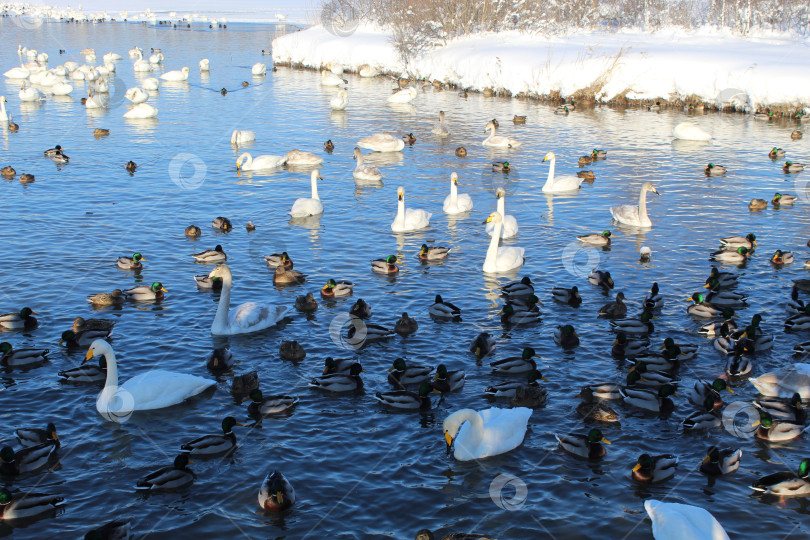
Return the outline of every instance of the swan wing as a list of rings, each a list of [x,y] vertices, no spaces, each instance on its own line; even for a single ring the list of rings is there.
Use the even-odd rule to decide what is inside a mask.
[[[242,332],[271,326],[279,321],[285,316],[289,309],[288,307],[278,306],[271,304],[251,302],[247,302],[240,305],[231,311],[229,315],[230,327],[237,332]]]
[[[509,246],[503,246],[498,248],[496,261],[497,271],[507,271],[522,266],[524,258],[525,249],[521,247]]]
[[[323,207],[321,201],[317,199],[307,198],[302,198],[295,201],[289,213],[293,217],[303,217],[323,214]]]
[[[610,210],[612,215],[616,221],[627,224],[636,225],[640,224],[639,211],[639,207],[636,205],[621,205],[619,206],[611,207]]]
[[[510,409],[491,408],[479,412],[483,422],[483,432],[480,443],[476,449],[466,448],[472,455],[472,459],[483,458],[500,454],[510,451],[519,446],[523,441],[527,428],[528,420],[532,413],[532,409],[521,407]],[[463,435],[473,428],[470,423],[466,423],[459,432],[456,444],[460,442],[462,447],[464,442]]]
[[[645,509],[652,520],[652,530],[654,538],[660,540],[729,540],[728,536],[720,523],[707,511],[700,507],[676,503],[667,503],[649,498],[644,504]]]
[[[134,410],[147,410],[167,407],[181,402],[190,397],[194,396],[215,385],[215,381],[189,374],[160,370],[152,370],[133,377],[124,383],[119,390],[119,394],[122,390],[129,393],[134,401]]]
[[[405,214],[405,224],[411,228],[423,228],[429,226],[430,219],[433,214],[424,210],[407,208]]]

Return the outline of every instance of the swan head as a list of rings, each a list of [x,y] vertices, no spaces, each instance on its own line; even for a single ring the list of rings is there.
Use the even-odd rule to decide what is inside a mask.
[[[397,188],[398,201],[403,201],[404,199],[404,188],[400,186],[400,187]]]
[[[93,341],[85,356],[84,363],[96,356],[110,354],[113,352],[111,345],[106,341],[102,339],[97,340]]]
[[[543,160],[543,162],[549,161],[551,160],[555,160],[556,158],[555,154],[551,152],[547,153]]]
[[[445,112],[440,110],[439,115],[440,122],[444,123],[445,117]]]
[[[493,121],[488,122],[485,127],[485,132],[491,130],[495,130],[496,126],[493,119]]]
[[[483,223],[483,224],[490,223],[498,223],[502,222],[502,218],[499,212],[495,211],[497,212],[492,212]]]
[[[446,418],[443,423],[443,430],[448,452],[448,454],[462,425],[469,420],[470,417],[479,414],[477,412],[471,409],[462,409],[453,413]]]
[[[362,155],[362,154],[361,150],[357,147],[355,147],[353,152],[353,156],[355,160],[359,159]]]
[[[652,192],[658,195],[660,195],[660,194],[655,187],[651,182],[645,182],[641,189]]]
[[[183,67],[181,71],[185,74],[188,74],[190,72],[190,68],[188,67]],[[161,56],[162,58],[162,55]]]
[[[249,153],[245,152],[238,157],[236,163],[237,170],[241,170],[242,163],[250,159],[250,157],[251,157]]]
[[[453,184],[457,186],[458,184],[458,176],[456,172],[452,172],[451,175],[451,180]]]
[[[209,274],[209,278],[222,278],[226,276],[230,276],[231,274],[229,267],[225,264],[218,264]]]
[[[505,192],[504,188],[500,187],[496,189],[496,200],[499,199],[503,198],[505,196]]]
[[[311,173],[311,180],[323,180],[322,175],[321,177],[320,172],[318,169],[314,169]]]

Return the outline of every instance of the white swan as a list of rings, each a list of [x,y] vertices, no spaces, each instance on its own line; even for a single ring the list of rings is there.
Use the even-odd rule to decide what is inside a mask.
[[[347,107],[348,101],[348,92],[344,89],[340,89],[336,95],[330,100],[330,105],[333,110],[343,110]]]
[[[655,540],[729,540],[728,536],[720,523],[706,510],[700,507],[677,503],[668,503],[652,499],[648,499],[644,504],[645,509],[652,520],[652,532]]]
[[[263,303],[249,302],[240,305],[234,309],[230,311],[230,300],[232,281],[232,274],[227,264],[220,264],[210,272],[209,277],[219,277],[222,281],[222,289],[217,310],[211,329],[212,335],[231,335],[249,333],[266,329],[276,324],[287,314],[289,307]]]
[[[147,61],[143,59],[142,52],[139,50],[137,53],[138,60],[135,61],[133,65],[133,70],[136,72],[149,72],[153,70],[152,65]]]
[[[450,134],[449,129],[445,121],[445,112],[440,110],[439,115],[439,121],[432,129],[432,133],[438,136],[443,137],[448,137]]]
[[[371,66],[367,65],[363,65],[359,71],[359,76],[366,78],[375,77],[380,73],[377,69]]]
[[[555,169],[556,157],[554,153],[550,152],[545,156],[543,161],[550,161],[550,165],[547,179],[541,190],[546,193],[559,193],[575,191],[579,189],[583,179],[573,175],[567,175],[555,177]]]
[[[408,103],[417,97],[418,91],[413,87],[410,87],[399,90],[387,98],[388,103]]]
[[[525,249],[521,247],[509,246],[499,247],[500,231],[502,224],[502,218],[500,213],[496,211],[491,213],[484,223],[494,223],[494,229],[493,233],[483,266],[483,271],[487,273],[505,272],[511,270],[516,269],[521,267],[524,261],[524,257]]]
[[[507,215],[505,212],[505,197],[506,193],[503,188],[498,188],[496,191],[496,211],[501,214],[502,220],[502,224],[501,239],[508,239],[517,236],[519,228],[516,218],[512,215]],[[492,237],[495,229],[495,224],[491,222],[486,225],[485,232]]]
[[[795,393],[799,393],[802,399],[810,399],[810,364],[796,363],[789,367],[778,371],[767,372],[757,377],[750,378],[749,380],[761,394],[771,397],[780,397],[789,398]]]
[[[109,84],[107,80],[103,78],[100,78],[93,87],[94,91],[100,93],[109,93]]]
[[[23,67],[15,67],[5,72],[4,75],[6,78],[15,79],[25,79],[29,77],[31,73],[30,70]]]
[[[494,123],[490,120],[485,127],[485,132],[492,130],[489,135],[482,143],[483,146],[495,148],[516,148],[520,147],[520,141],[512,138],[497,135],[496,133],[497,129]]]
[[[353,177],[358,180],[371,181],[375,182],[381,180],[383,176],[379,169],[375,166],[364,163],[364,158],[362,152],[359,148],[355,147],[354,152],[354,157],[357,161],[357,164],[353,172]]]
[[[255,158],[252,157],[250,153],[245,152],[238,157],[236,162],[237,170],[257,170],[272,169],[283,166],[286,161],[283,156],[267,155],[260,155]]]
[[[147,101],[149,96],[148,96],[147,92],[139,87],[134,87],[129,89],[125,93],[125,98],[136,105]]]
[[[400,138],[390,133],[378,133],[361,139],[357,144],[358,147],[374,151],[383,152],[390,152],[399,151],[403,149],[406,143]]]
[[[39,63],[47,63],[49,59],[49,55],[48,54],[43,52],[36,55],[36,61]]]
[[[298,165],[301,166],[317,165],[322,164],[324,160],[318,156],[310,152],[293,149],[285,154],[284,157],[286,164],[294,166]]]
[[[141,83],[142,88],[148,91],[155,91],[159,89],[160,81],[156,78],[151,77],[144,79]]]
[[[398,210],[395,219],[391,225],[392,231],[396,233],[413,231],[423,229],[429,227],[432,214],[421,209],[417,209],[405,208],[404,197],[404,187],[398,187]]]
[[[5,105],[7,101],[4,96],[0,96],[0,122],[8,122],[12,121],[12,117],[8,112]]]
[[[190,68],[184,67],[180,70],[176,70],[170,71],[160,75],[160,79],[167,81],[185,81],[188,79]]]
[[[646,206],[646,192],[649,191],[658,194],[658,192],[651,182],[645,182],[641,188],[638,205],[623,205],[611,207],[610,211],[613,217],[617,222],[629,225],[643,227],[651,227],[652,224],[648,216]]]
[[[103,355],[106,361],[107,369],[105,386],[96,400],[96,407],[99,413],[109,420],[124,419],[135,410],[150,410],[164,408],[181,403],[215,385],[216,381],[207,379],[193,375],[162,370],[150,370],[131,378],[119,387],[117,364],[113,349],[107,341],[99,339],[92,343],[85,357],[85,362],[98,355]]]
[[[104,54],[102,58],[105,63],[110,62],[115,62],[123,60],[123,58],[118,54],[113,52],[109,52],[105,54]]]
[[[109,103],[109,97],[96,94],[95,95],[92,91],[88,90],[88,96],[85,101],[85,107],[88,109],[97,109],[104,108],[108,107]]]
[[[472,210],[474,206],[473,202],[469,194],[458,194],[458,176],[456,172],[451,172],[451,178],[450,193],[445,199],[443,205],[443,212],[450,214],[458,214]]]
[[[532,409],[524,407],[518,407],[510,409],[491,408],[478,412],[471,409],[462,409],[451,414],[443,422],[444,437],[448,447],[454,447],[454,458],[460,461],[465,461],[484,458],[505,453],[517,448],[523,441],[527,428],[528,421],[532,413]]]
[[[51,86],[50,89],[51,94],[57,96],[65,96],[71,94],[75,88],[72,85],[66,82],[60,82]]]
[[[695,124],[688,121],[678,124],[673,131],[673,137],[676,139],[696,141],[709,141],[712,139],[711,135],[706,132]]]
[[[210,63],[209,59],[206,58],[199,61],[199,67],[200,71],[202,71],[206,72],[210,70]]]
[[[27,85],[28,83],[24,81],[21,86],[21,89],[18,95],[20,100],[24,102],[31,102],[43,100],[44,96],[38,89],[31,87]]]
[[[255,142],[255,132],[248,130],[234,130],[231,137],[231,144],[236,146],[250,142]]]
[[[134,58],[140,56],[142,53],[142,49],[139,47],[135,46],[129,50],[128,54],[130,58]]]
[[[157,54],[152,54],[149,58],[149,60],[150,64],[157,65],[162,64],[165,59],[164,55],[161,53],[155,53]]]
[[[157,117],[158,113],[158,109],[146,103],[140,103],[130,110],[123,115],[124,118],[131,119],[140,119],[153,118]]]
[[[323,70],[321,77],[321,84],[325,86],[339,86],[345,83],[346,85],[349,81],[344,81],[341,77],[329,71]]]
[[[295,201],[289,213],[292,218],[319,215],[323,213],[323,206],[318,196],[317,181],[322,179],[318,170],[311,171],[311,198],[300,198]]]
[[[251,71],[252,75],[257,76],[265,75],[267,67],[264,63],[256,63],[251,67]]]

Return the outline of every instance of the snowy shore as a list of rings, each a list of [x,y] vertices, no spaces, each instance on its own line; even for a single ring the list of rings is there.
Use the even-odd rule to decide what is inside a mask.
[[[689,32],[680,30],[652,33],[629,31],[614,33],[584,33],[565,36],[526,35],[515,32],[500,32],[458,39],[405,63],[400,59],[388,33],[378,28],[363,25],[348,37],[337,37],[319,25],[277,38],[273,42],[273,58],[275,63],[299,65],[316,69],[335,62],[353,71],[367,64],[389,74],[440,82],[475,91],[493,91],[515,96],[588,99],[604,102],[700,101],[709,105],[753,112],[767,106],[790,112],[810,105],[810,74],[806,60],[810,55],[810,39],[763,33],[753,37],[741,37],[711,29]]]

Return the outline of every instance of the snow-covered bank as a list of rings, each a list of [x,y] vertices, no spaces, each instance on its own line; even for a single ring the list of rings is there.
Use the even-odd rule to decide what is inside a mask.
[[[585,97],[607,102],[622,97],[632,100],[698,99],[706,103],[722,105],[733,95],[747,95],[751,110],[772,105],[798,106],[810,104],[810,72],[806,60],[810,55],[810,44],[806,39],[777,36],[742,37],[707,29],[696,31],[586,33],[564,36],[543,36],[506,32],[478,35],[456,40],[404,63],[399,57],[388,34],[379,28],[364,26],[348,37],[336,37],[319,25],[306,30],[276,38],[273,42],[273,60],[278,63],[290,63],[315,68],[334,62],[354,70],[366,63],[386,72],[448,83],[463,88],[482,91],[488,89],[538,97],[544,96]]]

